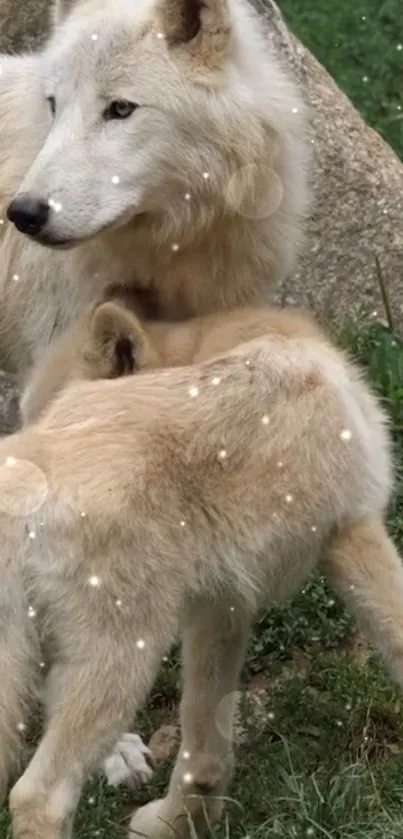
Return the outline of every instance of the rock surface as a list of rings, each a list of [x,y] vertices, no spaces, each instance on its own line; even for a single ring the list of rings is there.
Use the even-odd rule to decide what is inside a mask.
[[[266,20],[268,36],[283,62],[292,69],[305,92],[312,111],[312,133],[314,164],[312,217],[308,220],[305,252],[300,260],[295,273],[282,284],[276,299],[289,304],[307,305],[323,316],[329,313],[350,313],[363,306],[384,316],[376,264],[377,257],[388,293],[395,324],[401,330],[403,326],[403,165],[389,147],[376,132],[366,126],[354,107],[319,63],[288,30],[274,0],[250,0]],[[49,21],[50,0],[0,0],[0,52],[30,48],[40,43]],[[12,380],[3,376],[0,380],[0,433],[8,433],[15,419],[15,389]]]
[[[17,52],[37,48],[43,41],[49,25],[51,4],[49,0],[0,0],[0,53]]]
[[[323,315],[333,310],[337,313],[350,313],[363,306],[376,311],[384,318],[376,262],[378,258],[396,327],[403,327],[403,164],[379,135],[365,124],[352,104],[313,56],[288,30],[276,4],[270,0],[251,0],[267,21],[268,37],[284,63],[293,70],[305,94],[312,113],[311,135],[314,155],[312,216],[308,223],[305,253],[296,271],[282,286],[278,298],[285,302],[307,305]]]

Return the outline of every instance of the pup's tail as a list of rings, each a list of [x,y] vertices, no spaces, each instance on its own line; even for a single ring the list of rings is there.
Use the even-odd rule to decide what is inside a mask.
[[[381,517],[367,517],[347,527],[333,538],[324,561],[324,568],[332,585],[345,602],[350,611],[354,614],[366,635],[384,655],[398,683],[403,689],[403,567],[402,562],[392,542],[387,533]]]

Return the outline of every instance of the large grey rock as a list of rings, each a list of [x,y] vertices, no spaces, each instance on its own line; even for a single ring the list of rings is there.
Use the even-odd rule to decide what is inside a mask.
[[[377,256],[396,326],[403,326],[403,164],[377,133],[365,124],[351,103],[320,64],[288,30],[276,4],[270,0],[253,0],[253,4],[266,17],[268,37],[287,66],[292,68],[312,109],[312,137],[314,158],[312,215],[307,227],[306,251],[296,271],[282,286],[279,296],[283,301],[307,305],[324,315],[333,310],[337,313],[350,313],[363,306],[384,316],[376,260]]]
[[[50,0],[0,0],[0,52],[9,52],[22,51],[35,48],[43,41],[49,25],[51,4]]]

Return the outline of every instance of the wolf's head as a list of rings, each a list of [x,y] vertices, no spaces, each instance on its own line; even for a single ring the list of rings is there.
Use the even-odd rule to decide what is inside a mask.
[[[155,225],[179,230],[197,220],[205,225],[222,212],[224,203],[241,204],[245,190],[255,195],[271,176],[275,133],[288,131],[278,107],[278,97],[286,100],[287,120],[296,126],[295,89],[287,84],[275,64],[265,68],[263,39],[241,0],[58,0],[55,31],[40,58],[43,102],[48,111],[50,133],[8,210],[9,217],[20,231],[48,246],[73,246],[107,229],[152,218]],[[275,87],[271,107],[267,108],[271,84]]]

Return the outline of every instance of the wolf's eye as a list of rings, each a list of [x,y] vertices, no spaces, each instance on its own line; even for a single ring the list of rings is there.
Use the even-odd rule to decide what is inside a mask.
[[[56,100],[54,96],[50,96],[46,98],[49,105],[52,116],[54,117],[56,112]]]
[[[103,113],[104,119],[109,120],[126,119],[131,116],[138,106],[138,105],[132,102],[125,100],[115,100],[110,103],[105,109]]]

